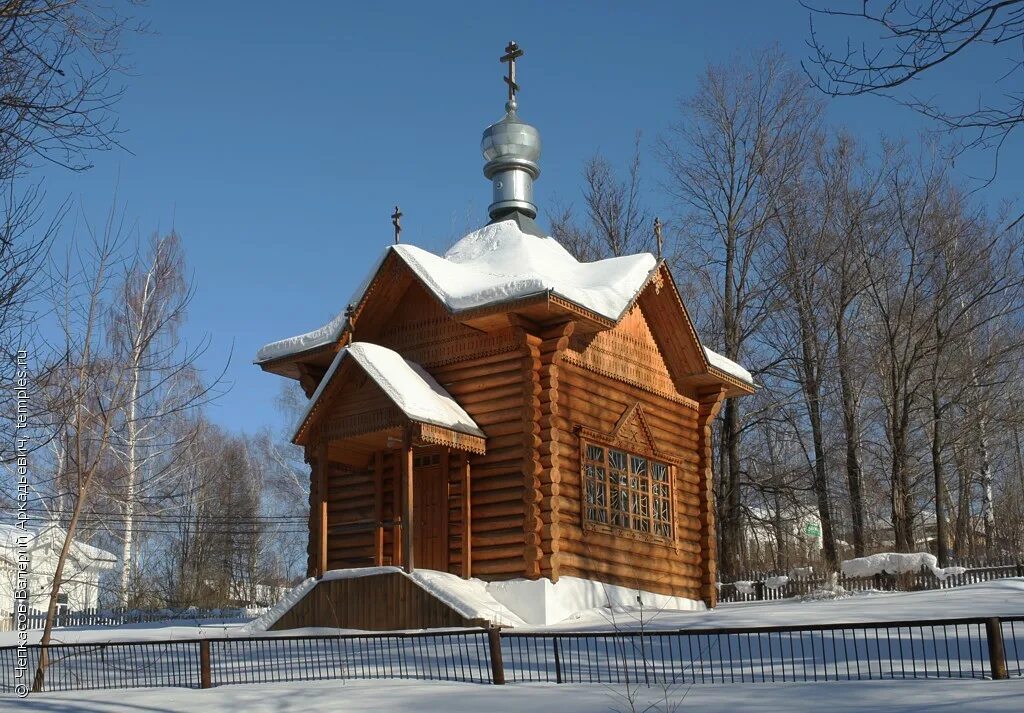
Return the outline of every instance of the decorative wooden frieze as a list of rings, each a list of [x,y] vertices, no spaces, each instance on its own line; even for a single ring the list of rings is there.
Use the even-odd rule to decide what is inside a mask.
[[[451,430],[447,428],[430,424],[416,423],[416,435],[420,441],[436,445],[444,446],[483,455],[486,451],[486,440],[480,437]]]
[[[586,337],[573,337],[563,356],[565,361],[590,371],[640,388],[696,410],[696,402],[678,393],[674,383],[657,348],[652,342],[640,339],[628,334],[613,330]]]
[[[514,350],[520,346],[513,329],[508,329],[492,334],[485,334],[454,321],[447,314],[409,323],[387,327],[379,338],[381,345],[395,350],[406,358],[427,368],[436,367]]]
[[[387,407],[352,415],[346,415],[327,418],[322,422],[320,438],[331,440],[370,433],[402,425],[407,419],[397,407]]]

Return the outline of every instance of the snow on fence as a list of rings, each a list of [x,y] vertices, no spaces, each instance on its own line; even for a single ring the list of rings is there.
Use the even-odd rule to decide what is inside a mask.
[[[951,573],[938,576],[926,565],[917,571],[900,574],[879,573],[869,576],[849,576],[839,573],[834,582],[847,591],[917,591],[953,588],[965,585],[1015,577],[1024,577],[1024,563],[1017,562],[986,566],[964,567],[962,572],[955,570]],[[802,571],[792,571],[789,576],[780,576],[772,572],[749,572],[739,576],[732,582],[722,583],[719,592],[719,602],[767,601],[812,595],[816,592],[831,587],[831,580],[808,573],[809,567]]]
[[[640,685],[700,683],[929,678],[1001,678],[1024,676],[1024,617],[1009,617],[736,629],[695,629],[672,631],[508,632],[490,629],[320,636],[295,636],[51,645],[44,691],[165,686],[205,688],[227,684],[334,679],[410,679],[494,683],[538,682]],[[17,647],[0,648],[0,691],[11,691],[26,678],[16,680]],[[27,675],[30,679],[39,655],[39,645],[28,647]]]
[[[89,626],[118,626],[129,624],[165,621],[236,621],[253,619],[265,610],[256,608],[200,609],[194,607],[185,608],[165,608],[157,610],[130,610],[120,611],[92,608],[71,612],[58,612],[55,617],[54,626],[59,628]],[[47,613],[40,611],[30,611],[27,615],[27,629],[43,629]],[[14,613],[0,620],[0,631],[14,631]]]

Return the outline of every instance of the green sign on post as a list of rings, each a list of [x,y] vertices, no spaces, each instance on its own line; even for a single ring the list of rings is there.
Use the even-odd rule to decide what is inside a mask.
[[[809,522],[805,524],[804,530],[804,534],[809,537],[813,537],[816,538],[821,536],[821,531],[820,524],[815,522]]]

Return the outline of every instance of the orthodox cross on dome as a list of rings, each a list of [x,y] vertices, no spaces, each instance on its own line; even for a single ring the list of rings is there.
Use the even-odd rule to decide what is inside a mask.
[[[394,213],[391,215],[392,223],[394,227],[394,240],[397,245],[400,241],[400,235],[402,228],[400,221],[403,215],[396,204]]]
[[[515,94],[519,90],[519,86],[516,82],[516,72],[515,61],[524,54],[515,41],[510,41],[505,49],[506,54],[501,57],[499,61],[503,63],[508,63],[508,76],[504,77],[504,81],[508,86],[508,99],[509,103],[515,103]]]

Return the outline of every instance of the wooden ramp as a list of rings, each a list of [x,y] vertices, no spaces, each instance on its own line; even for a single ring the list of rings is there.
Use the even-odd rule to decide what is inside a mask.
[[[449,605],[400,572],[388,572],[358,577],[320,581],[272,626],[270,630],[282,630],[307,627],[320,627],[386,631],[391,630],[454,627],[473,627],[488,626],[486,619],[470,619],[460,614]]]

